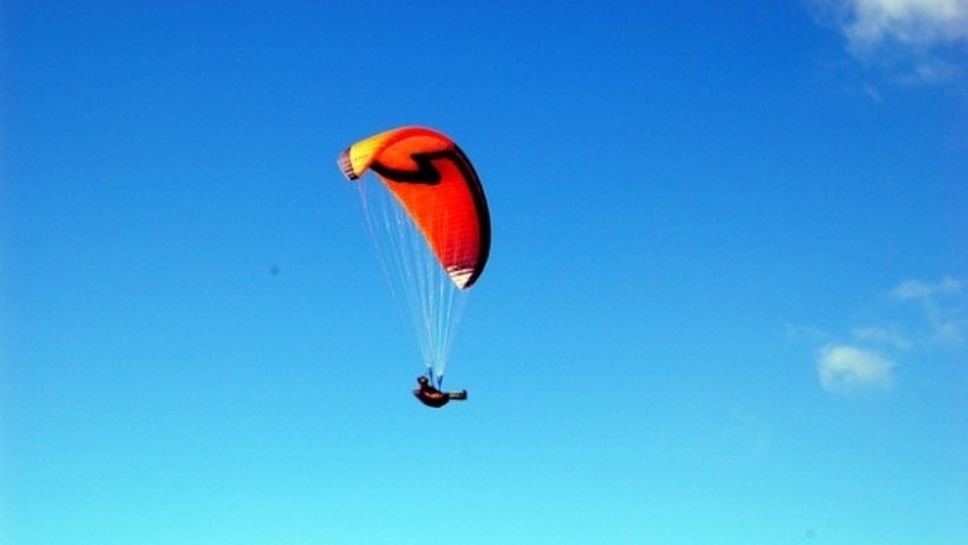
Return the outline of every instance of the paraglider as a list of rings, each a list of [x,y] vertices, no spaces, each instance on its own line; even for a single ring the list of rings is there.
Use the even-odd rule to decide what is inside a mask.
[[[449,137],[435,130],[423,127],[402,127],[374,135],[350,146],[339,157],[340,168],[349,180],[358,180],[371,170],[381,183],[375,184],[364,181],[358,184],[369,228],[395,298],[408,318],[407,322],[420,345],[427,374],[415,396],[429,406],[440,407],[452,399],[466,399],[466,391],[446,393],[440,391],[450,351],[468,291],[478,280],[487,262],[491,240],[490,216],[482,185],[469,159]]]

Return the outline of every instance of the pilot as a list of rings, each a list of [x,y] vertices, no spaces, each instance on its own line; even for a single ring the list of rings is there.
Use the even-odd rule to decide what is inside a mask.
[[[432,385],[426,376],[419,376],[417,380],[419,388],[412,391],[416,398],[426,405],[433,408],[438,408],[442,407],[452,400],[467,400],[467,391],[463,390],[456,392],[443,392]]]

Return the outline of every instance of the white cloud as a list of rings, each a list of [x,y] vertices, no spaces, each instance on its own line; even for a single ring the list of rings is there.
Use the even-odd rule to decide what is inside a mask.
[[[933,356],[959,354],[968,344],[968,276],[944,276],[935,282],[913,279],[905,280],[886,292],[870,321],[852,328],[849,335],[833,334],[815,327],[788,325],[785,331],[790,339],[807,341],[819,348],[815,360],[819,381],[824,390],[834,393],[847,393],[860,389],[889,389],[893,383],[893,371],[899,358],[916,355],[923,363]]]
[[[871,350],[845,344],[833,344],[825,346],[820,352],[817,361],[817,368],[821,385],[828,392],[845,393],[864,388],[874,388],[885,389],[890,387],[892,383],[892,370],[895,366],[894,362]]]
[[[842,22],[842,28],[852,48],[867,49],[889,42],[921,47],[941,43],[968,41],[968,0],[840,0],[845,18]]]
[[[965,52],[968,47],[968,0],[811,0],[818,9],[817,14],[838,28],[846,39],[848,51],[855,57],[875,66],[896,72],[898,82],[909,84],[936,84],[954,80],[965,73],[966,58]]]

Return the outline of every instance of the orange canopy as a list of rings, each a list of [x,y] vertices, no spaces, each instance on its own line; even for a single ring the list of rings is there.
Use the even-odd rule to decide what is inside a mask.
[[[490,222],[488,209],[481,184],[468,158],[450,138],[436,131],[421,127],[402,127],[375,135],[354,144],[340,155],[339,164],[347,179],[356,180],[369,169],[376,173],[413,220],[444,269],[458,288],[465,289],[474,284],[484,268],[490,250]]]

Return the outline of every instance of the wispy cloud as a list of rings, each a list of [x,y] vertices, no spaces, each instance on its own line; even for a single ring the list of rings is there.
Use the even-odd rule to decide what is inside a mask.
[[[821,388],[832,393],[845,394],[864,389],[889,389],[894,382],[893,369],[914,352],[923,356],[940,351],[961,350],[968,342],[968,287],[964,281],[951,275],[936,281],[913,279],[904,280],[887,291],[873,318],[853,328],[846,334],[836,334],[811,326],[787,326],[787,335],[795,339],[806,340],[819,347],[816,354],[816,368]]]
[[[933,84],[954,80],[965,72],[965,48],[968,44],[968,0],[813,0],[823,19],[831,22],[845,36],[847,49],[854,57],[879,66],[886,66],[901,72],[897,80],[906,83]]]
[[[935,283],[926,282],[919,280],[906,280],[902,282],[891,291],[892,295],[895,299],[903,301],[908,300],[929,300],[939,295],[949,295],[959,293],[962,289],[962,283],[958,280],[951,277],[946,277],[940,281]]]
[[[894,299],[901,302],[910,302],[918,305],[929,328],[928,342],[939,342],[947,344],[964,344],[968,338],[968,319],[964,305],[964,282],[952,277],[946,277],[937,282],[926,282],[918,280],[906,280],[893,289],[891,293]]]
[[[855,339],[863,342],[887,346],[902,350],[910,350],[913,346],[913,342],[902,332],[898,328],[894,327],[865,326],[856,328],[853,331]]]
[[[804,340],[814,344],[820,344],[829,342],[834,338],[831,334],[816,326],[797,324],[786,324],[784,333],[789,338],[793,340]]]
[[[770,450],[772,443],[772,432],[771,427],[767,421],[746,407],[740,406],[733,406],[728,410],[727,419],[721,430],[723,438],[741,447],[751,455],[761,455],[766,453]]]
[[[890,387],[892,383],[892,370],[895,366],[894,362],[873,351],[848,344],[831,344],[822,348],[817,358],[817,367],[821,385],[824,389],[830,392],[845,393],[864,388],[874,388],[885,389]]]

